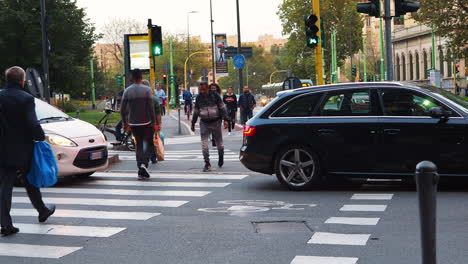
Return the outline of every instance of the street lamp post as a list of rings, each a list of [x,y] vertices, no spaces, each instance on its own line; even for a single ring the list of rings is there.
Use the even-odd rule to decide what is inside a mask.
[[[187,57],[191,56],[190,55],[190,30],[189,15],[191,14],[198,13],[198,11],[191,11],[187,13]],[[185,84],[188,90],[190,87],[190,86],[189,82],[186,82]]]
[[[44,90],[45,98],[48,103],[50,103],[50,93],[49,74],[48,55],[49,49],[47,33],[47,22],[46,9],[45,0],[41,0],[40,2],[41,12],[41,21],[42,43],[42,57],[44,80],[43,79],[44,86]]]
[[[211,36],[212,56],[212,69],[213,83],[217,82],[216,81],[216,77],[215,60],[215,56],[214,41],[213,24],[214,22],[213,17],[212,4],[212,0],[210,0],[210,13],[211,31]]]

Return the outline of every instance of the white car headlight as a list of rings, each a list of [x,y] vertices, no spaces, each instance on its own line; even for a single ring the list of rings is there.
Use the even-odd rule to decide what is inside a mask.
[[[107,139],[106,141],[106,138],[103,133],[100,133],[100,134],[102,141],[102,142],[106,143]]]
[[[68,147],[76,147],[77,145],[76,143],[69,139],[62,136],[51,134],[47,134],[46,137],[46,142],[47,142],[52,145]]]

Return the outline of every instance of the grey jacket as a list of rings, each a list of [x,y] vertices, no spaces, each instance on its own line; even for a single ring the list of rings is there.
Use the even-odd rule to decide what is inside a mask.
[[[135,126],[152,125],[156,123],[156,118],[154,106],[154,101],[151,89],[150,87],[140,84],[133,84],[126,89],[123,95],[121,110],[122,122],[131,126]]]

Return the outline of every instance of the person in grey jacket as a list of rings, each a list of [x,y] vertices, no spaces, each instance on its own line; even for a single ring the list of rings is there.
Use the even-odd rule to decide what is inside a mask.
[[[160,130],[160,127],[157,122],[155,112],[153,95],[150,87],[142,84],[142,72],[138,69],[132,70],[132,80],[134,84],[128,87],[123,94],[121,112],[123,127],[126,131],[131,130],[136,142],[136,155],[138,171],[138,180],[146,180],[150,178],[150,175],[148,169],[149,161],[155,149],[153,141],[154,132]]]
[[[224,120],[224,126],[227,127],[227,123],[228,117],[226,108],[219,94],[215,91],[209,90],[207,81],[200,84],[200,93],[196,99],[192,121],[191,131],[195,131],[195,124],[200,116],[200,131],[202,144],[202,148],[205,164],[203,171],[206,172],[211,170],[211,166],[209,156],[209,149],[208,147],[209,135],[212,134],[217,147],[219,157],[218,166],[221,167],[224,165],[224,149],[221,126],[222,120]]]

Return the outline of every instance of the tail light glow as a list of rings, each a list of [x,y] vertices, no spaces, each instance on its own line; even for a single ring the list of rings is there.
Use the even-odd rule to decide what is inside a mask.
[[[244,131],[243,132],[244,136],[254,136],[256,133],[256,127],[252,126],[245,125],[244,127]]]

